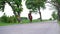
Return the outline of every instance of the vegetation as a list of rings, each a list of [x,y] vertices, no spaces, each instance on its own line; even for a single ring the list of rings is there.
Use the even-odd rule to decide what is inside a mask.
[[[58,14],[58,19],[60,22],[60,0],[50,0],[52,1],[48,1],[48,3],[52,4],[55,8],[56,10],[57,8]]]
[[[53,0],[55,1],[54,5],[55,4],[57,5],[55,6],[58,11],[58,19],[60,22],[60,0]]]
[[[45,8],[45,4],[46,0],[26,0],[26,7],[32,11],[32,12],[39,11],[40,19],[42,22],[42,16],[41,15],[40,8],[44,8],[43,9]]]
[[[13,10],[13,14],[14,12],[15,17],[18,17],[20,18],[20,16],[22,9],[22,3],[21,5],[22,1],[23,0],[0,0],[0,10],[4,12],[5,4],[8,3],[11,7]],[[17,18],[18,20],[19,23],[19,19]]]
[[[1,18],[0,16],[0,22],[10,23],[14,23],[17,22],[16,17],[12,16],[8,17],[4,14]]]
[[[23,10],[22,5],[22,0],[0,0],[0,11],[4,12],[5,7],[5,4],[8,3],[11,7],[13,11],[14,15],[14,16],[7,17],[5,14],[5,12],[4,14],[1,18],[0,16],[0,25],[4,24],[8,24],[19,23],[29,23],[30,21],[25,17],[21,17],[20,15]],[[55,12],[53,12],[52,16],[54,20],[58,19],[60,22],[60,0],[53,0],[49,1],[45,0],[26,0],[26,4],[25,2],[27,8],[28,8],[30,11],[35,12],[39,11],[40,18],[36,20],[31,21],[34,22],[40,22],[45,20],[42,20],[42,17],[40,9],[42,8],[45,9],[45,3],[47,2],[53,5],[58,12],[58,14],[55,14]],[[51,20],[52,20],[52,18],[48,19]],[[57,17],[57,15],[58,15],[58,16]],[[39,21],[39,19],[40,19],[40,20]]]
[[[52,20],[52,18],[48,19],[51,20]]]
[[[8,22],[9,23],[4,22],[0,22],[0,26],[5,26],[9,25],[20,24],[29,24],[30,22],[30,21],[25,19],[21,21],[21,23],[14,22],[16,23],[12,22],[14,23],[10,23]],[[38,22],[36,23],[41,22],[39,19],[34,19],[36,20],[32,20],[32,23],[35,23]],[[43,22],[48,21],[50,20],[42,20]]]
[[[56,12],[53,12],[52,16],[54,20],[57,20],[58,16]]]

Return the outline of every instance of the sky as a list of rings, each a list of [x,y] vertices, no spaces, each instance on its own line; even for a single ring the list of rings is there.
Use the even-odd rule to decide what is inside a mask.
[[[48,6],[51,5],[47,3],[46,5],[46,9],[42,10],[44,9],[41,9],[42,17],[42,19],[48,19],[52,17],[51,14],[52,16],[52,12],[55,11],[50,9],[52,8]],[[14,15],[12,10],[10,6],[6,3],[4,11],[5,12],[7,16],[11,16]],[[21,12],[21,17],[27,17],[28,19],[28,16],[29,10],[26,8],[24,0],[22,3],[23,7],[23,12]],[[39,13],[35,14],[36,13],[32,13],[33,20],[34,19],[40,18],[39,17]],[[0,11],[0,16],[4,15],[2,14],[4,13]]]

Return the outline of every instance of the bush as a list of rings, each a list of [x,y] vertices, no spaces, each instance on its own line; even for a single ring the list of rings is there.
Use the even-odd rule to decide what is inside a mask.
[[[57,12],[53,12],[52,16],[55,21],[58,17],[59,16],[55,13]]]
[[[16,17],[12,16],[8,17],[6,15],[2,15],[4,16],[0,17],[0,21],[6,23],[16,23],[17,21]]]
[[[17,21],[16,17],[15,16],[11,16],[9,20],[11,23],[16,23]]]
[[[8,21],[8,17],[6,15],[2,15],[4,16],[0,17],[1,22],[7,22]]]
[[[27,17],[21,17],[21,20],[28,20]]]
[[[17,23],[18,21],[16,17],[14,16],[7,17],[5,14],[1,17],[0,16],[0,21],[6,23]],[[27,18],[25,17],[21,17],[21,21],[25,20],[27,20]],[[26,21],[24,21],[24,22],[25,22]]]
[[[48,19],[51,20],[52,20],[52,18]]]

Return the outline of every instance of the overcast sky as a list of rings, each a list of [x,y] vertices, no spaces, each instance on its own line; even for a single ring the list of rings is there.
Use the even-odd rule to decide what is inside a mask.
[[[48,19],[52,17],[51,15],[54,10],[52,10],[50,9],[52,8],[47,5],[51,5],[47,3],[46,5],[46,9],[42,10],[44,9],[41,9],[42,17],[42,19]],[[14,15],[12,10],[10,6],[6,3],[5,8],[5,12],[7,16],[11,16]],[[21,13],[21,17],[28,17],[29,10],[26,8],[24,0],[22,4],[23,4],[23,12]],[[39,18],[39,13],[35,14],[36,13],[32,13],[33,19],[35,19]],[[0,12],[0,16],[4,15],[2,14],[4,13]]]

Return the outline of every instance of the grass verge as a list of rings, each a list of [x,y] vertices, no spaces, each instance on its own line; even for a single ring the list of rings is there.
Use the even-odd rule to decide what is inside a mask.
[[[60,21],[58,21],[59,26],[60,25]]]
[[[16,24],[27,24],[31,22],[28,20],[22,20],[21,23],[8,23],[0,22],[0,26],[4,26]],[[40,20],[33,20],[32,23],[41,22]],[[50,20],[42,20],[42,22],[48,21]]]

